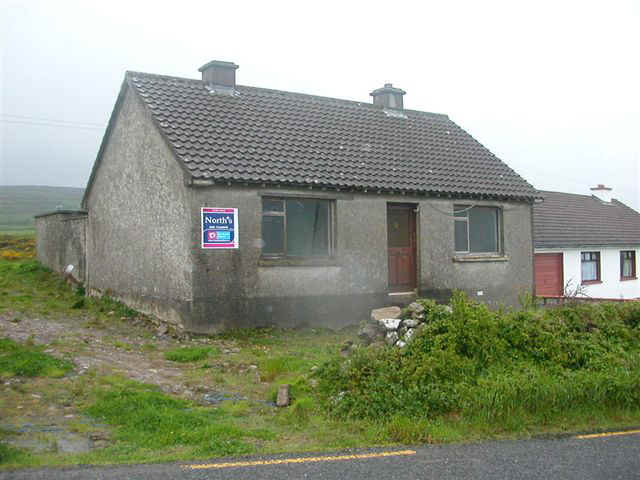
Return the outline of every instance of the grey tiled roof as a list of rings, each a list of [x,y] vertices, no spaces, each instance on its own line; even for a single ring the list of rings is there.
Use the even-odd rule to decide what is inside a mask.
[[[545,202],[534,204],[534,243],[536,248],[595,246],[631,246],[640,244],[640,213],[614,199],[610,204],[604,203],[594,196],[545,191],[539,191]]]
[[[238,85],[234,94],[212,94],[202,81],[127,71],[127,81],[140,96],[152,113],[154,119],[176,154],[194,178],[221,181],[295,185],[364,190],[375,190],[523,199],[531,199],[537,194],[533,187],[445,115],[406,110],[388,112],[371,104]]]

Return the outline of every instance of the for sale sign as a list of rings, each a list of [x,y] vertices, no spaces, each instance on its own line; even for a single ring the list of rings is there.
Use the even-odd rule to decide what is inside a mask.
[[[238,238],[238,208],[209,208],[203,207],[201,210],[202,248],[209,249],[235,249],[239,247]]]

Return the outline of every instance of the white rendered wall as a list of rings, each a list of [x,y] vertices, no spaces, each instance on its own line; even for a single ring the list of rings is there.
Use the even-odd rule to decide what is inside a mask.
[[[627,250],[636,250],[636,277],[640,272],[640,266],[637,262],[640,258],[640,248],[626,247],[585,247],[580,249],[535,249],[535,253],[563,253],[564,286],[569,284],[568,291],[575,291],[576,287],[581,285],[581,252],[600,252],[601,283],[582,285],[582,290],[586,296],[594,298],[640,298],[640,280],[620,280],[620,251]]]

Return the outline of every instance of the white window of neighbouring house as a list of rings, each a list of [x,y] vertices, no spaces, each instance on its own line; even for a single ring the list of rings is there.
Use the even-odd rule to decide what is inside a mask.
[[[582,283],[587,283],[600,282],[601,279],[600,252],[581,252],[581,277]]]
[[[263,243],[262,252],[263,256],[278,257],[329,257],[332,252],[332,223],[333,201],[323,199],[262,197],[262,237]]]
[[[495,207],[488,207],[461,205],[454,205],[455,243],[455,251],[458,253],[497,253],[501,251],[500,236],[501,209]]]
[[[635,251],[631,250],[632,251],[620,251],[620,276],[622,280],[636,279],[636,264]]]

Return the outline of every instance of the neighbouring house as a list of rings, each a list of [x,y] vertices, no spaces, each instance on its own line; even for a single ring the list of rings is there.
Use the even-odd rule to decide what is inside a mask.
[[[594,195],[582,195],[558,192],[540,191],[543,201],[534,205],[535,270],[537,295],[549,297],[572,296],[611,299],[623,299],[640,298],[640,282],[637,277],[638,265],[637,260],[640,253],[640,213],[611,197],[611,188],[600,185],[592,189]]]
[[[127,71],[86,189],[81,212],[43,216],[38,219],[39,253],[42,262],[53,265],[43,244],[62,241],[61,235],[42,238],[49,231],[73,231],[50,226],[85,216],[84,267],[76,269],[90,294],[107,293],[136,308],[202,333],[232,327],[272,324],[284,326],[311,325],[338,327],[354,323],[367,316],[371,308],[404,303],[419,295],[446,299],[454,288],[464,290],[482,302],[515,304],[520,292],[533,289],[532,205],[537,193],[533,187],[445,115],[404,109],[404,91],[389,84],[370,92],[374,102],[368,103],[236,85],[236,64],[214,60],[199,68],[203,78],[198,80]]]

